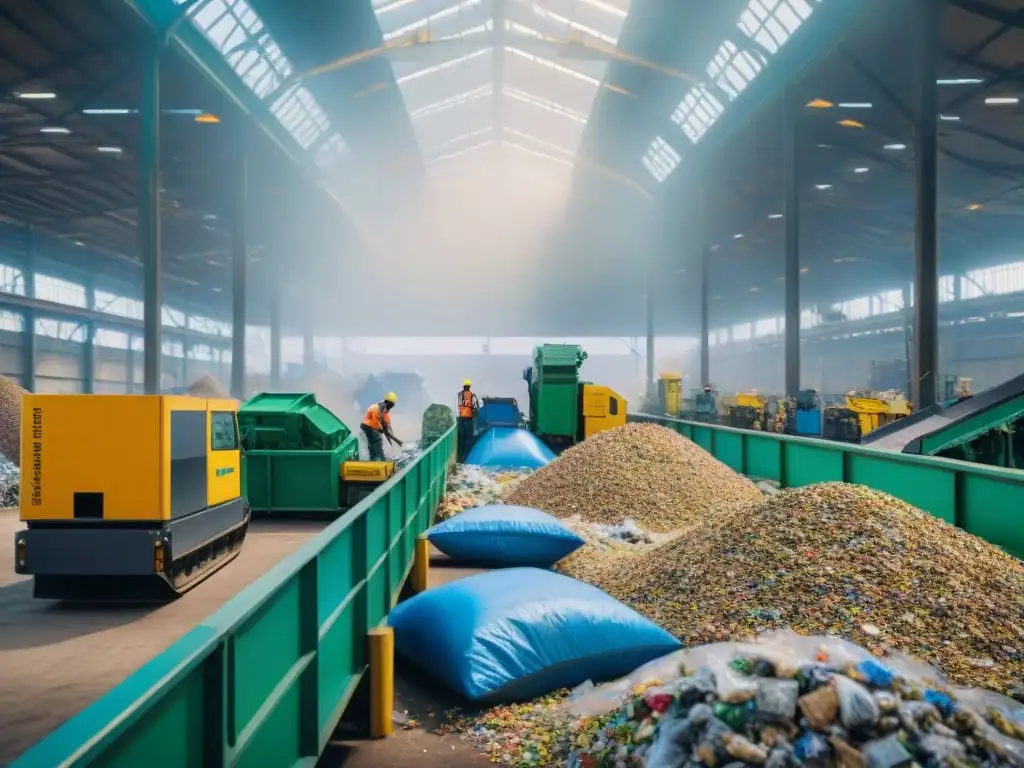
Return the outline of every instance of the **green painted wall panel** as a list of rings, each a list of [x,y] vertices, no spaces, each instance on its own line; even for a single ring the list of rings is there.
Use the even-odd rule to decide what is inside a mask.
[[[783,443],[783,457],[784,477],[779,479],[784,487],[798,487],[833,480],[843,480],[843,454],[822,441],[796,443]]]
[[[945,467],[916,464],[900,464],[889,461],[885,456],[858,454],[847,454],[846,482],[862,484],[893,495],[950,523],[955,524],[956,497],[955,488],[956,474]]]
[[[11,768],[37,768],[88,763],[93,766],[190,768],[207,765],[277,768],[313,761],[325,745],[366,668],[366,631],[386,617],[409,570],[416,537],[426,529],[442,493],[455,443],[454,427],[424,454],[367,498],[257,580],[161,654],[18,758]]]
[[[960,513],[962,519],[958,522],[967,530],[984,539],[1000,546],[1020,558],[1024,558],[1024,484],[1005,477],[1004,473],[1014,472],[1019,476],[1024,474],[1021,470],[999,470],[999,474],[975,473],[961,475],[957,497],[961,500]]]
[[[719,434],[715,441],[715,454],[716,458],[737,472],[744,473],[744,442],[741,436],[732,434]]]
[[[782,442],[759,435],[759,439],[750,439],[745,442],[746,448],[745,458],[746,462],[746,474],[755,478],[778,480],[781,476],[782,470],[781,466]]]

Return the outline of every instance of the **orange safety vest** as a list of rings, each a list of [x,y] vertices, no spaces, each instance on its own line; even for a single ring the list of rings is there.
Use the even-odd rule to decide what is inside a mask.
[[[361,424],[375,431],[384,432],[384,425],[390,426],[390,417],[386,409],[382,409],[380,403],[376,403],[369,407]]]
[[[459,413],[459,418],[473,418],[474,414],[473,402],[474,394],[469,390],[462,390],[459,394],[459,405],[458,409]]]

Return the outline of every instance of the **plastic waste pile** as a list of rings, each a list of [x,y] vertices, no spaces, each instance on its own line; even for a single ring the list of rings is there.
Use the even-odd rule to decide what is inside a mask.
[[[449,429],[456,423],[452,409],[448,406],[434,403],[428,406],[425,410],[422,418],[420,441],[424,450],[435,442]]]
[[[394,458],[395,467],[396,471],[409,463],[421,453],[421,447],[419,442],[411,441],[403,444],[401,448],[395,453]]]
[[[20,473],[18,466],[0,454],[0,508],[16,507],[19,503]]]
[[[752,643],[720,643],[681,651],[645,665],[627,678],[604,686],[584,686],[562,705],[575,716],[566,767],[643,766],[647,768],[680,768],[684,766],[763,765],[775,768],[805,764],[890,768],[914,765],[1024,765],[1024,705],[981,689],[948,689],[936,671],[903,655],[880,659],[864,648],[836,638],[774,633]]]
[[[531,474],[531,470],[494,470],[472,465],[460,465],[449,475],[445,494],[439,506],[438,517],[442,520],[447,519],[468,508],[502,503],[503,495],[523,479]]]

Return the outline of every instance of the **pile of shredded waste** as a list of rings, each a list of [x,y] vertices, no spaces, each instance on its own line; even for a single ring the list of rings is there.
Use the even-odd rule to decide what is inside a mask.
[[[722,507],[760,500],[762,493],[754,484],[719,461],[694,443],[671,430],[652,424],[628,424],[622,427],[602,432],[567,450],[558,458],[519,484],[505,496],[505,503],[537,508],[563,518],[578,516],[587,522],[614,526],[630,518],[644,529],[653,532],[667,532],[686,528]]]
[[[439,506],[438,515],[439,520],[445,520],[468,508],[503,503],[502,499],[506,492],[531,474],[531,470],[495,470],[473,465],[459,465],[448,477],[445,494]]]
[[[782,491],[758,506],[715,516],[660,547],[601,570],[590,581],[671,631],[688,645],[723,640],[738,640],[769,629],[791,628],[805,634],[833,634],[879,649],[885,645],[936,663],[956,683],[1007,692],[1019,686],[1024,670],[1024,564],[996,547],[884,493],[853,484],[829,483]]]
[[[0,376],[0,454],[16,465],[20,467],[20,437],[21,409],[22,397],[28,392],[8,378]]]

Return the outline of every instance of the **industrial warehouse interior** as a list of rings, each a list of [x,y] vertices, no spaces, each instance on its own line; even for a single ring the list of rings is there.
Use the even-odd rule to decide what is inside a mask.
[[[0,764],[21,768],[64,766],[564,766],[571,768],[730,766],[1024,766],[1024,404],[1024,2],[1017,0],[57,0],[0,0],[0,531]]]

